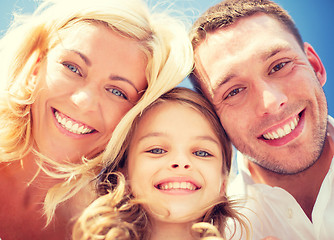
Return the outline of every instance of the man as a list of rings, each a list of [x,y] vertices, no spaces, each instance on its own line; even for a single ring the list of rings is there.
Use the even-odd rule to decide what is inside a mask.
[[[334,174],[333,170],[334,134],[333,119],[328,115],[326,98],[322,88],[326,81],[326,71],[319,57],[310,44],[304,43],[290,16],[278,5],[268,0],[226,0],[212,7],[194,23],[191,36],[195,54],[195,70],[191,77],[193,82],[214,105],[223,125],[233,144],[242,154],[238,153],[239,174],[229,187],[229,196],[247,196],[247,204],[242,211],[249,219],[254,230],[253,239],[260,239],[269,235],[284,239],[334,239],[334,193],[333,188]]]

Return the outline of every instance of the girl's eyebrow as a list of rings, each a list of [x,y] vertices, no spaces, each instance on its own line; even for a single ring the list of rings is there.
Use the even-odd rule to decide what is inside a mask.
[[[209,141],[214,143],[218,145],[220,145],[220,144],[217,140],[212,137],[208,135],[203,135],[203,136],[201,135],[199,136],[197,136],[196,139],[201,140]]]
[[[218,145],[219,147],[220,145],[220,144],[217,140],[212,137],[208,135],[201,135],[193,137],[198,140],[200,140],[209,141],[214,143]],[[168,135],[162,132],[152,132],[150,133],[149,133],[141,137],[138,141],[139,142],[146,138],[155,137],[163,137]]]
[[[142,141],[142,140],[147,138],[154,137],[166,136],[168,135],[161,132],[151,132],[147,134],[146,134],[143,136],[139,138],[138,142]]]

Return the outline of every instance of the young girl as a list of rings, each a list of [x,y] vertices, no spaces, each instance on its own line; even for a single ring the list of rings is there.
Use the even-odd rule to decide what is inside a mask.
[[[231,165],[231,145],[212,106],[200,95],[188,89],[182,88],[176,88],[162,96],[148,107],[134,121],[121,150],[116,159],[110,162],[100,176],[99,192],[101,196],[86,209],[74,226],[73,239],[177,239],[195,239],[213,236],[224,239],[226,223],[230,218],[243,227],[248,235],[248,229],[245,223],[232,207],[225,194],[225,189]]]

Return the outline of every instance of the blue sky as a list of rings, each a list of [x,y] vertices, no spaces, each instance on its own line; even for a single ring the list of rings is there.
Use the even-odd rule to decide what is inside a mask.
[[[276,0],[276,2],[285,8],[291,15],[295,21],[299,29],[304,41],[309,42],[317,52],[326,68],[327,74],[327,81],[324,87],[328,102],[328,106],[330,115],[334,116],[334,98],[333,94],[334,84],[334,47],[333,43],[334,35],[334,25],[333,27],[334,17],[332,12],[334,9],[334,0]],[[32,12],[37,5],[36,1],[30,0],[0,0],[0,36],[3,35],[12,19],[11,13],[15,10],[23,13]],[[188,15],[190,20],[193,21],[196,17],[210,6],[220,1],[218,0],[173,0],[174,6],[173,4],[172,9],[176,9]],[[180,85],[188,87],[190,86],[188,81],[186,81]],[[152,0],[148,0],[150,5],[153,5],[158,1]],[[169,2],[168,0],[164,2]]]

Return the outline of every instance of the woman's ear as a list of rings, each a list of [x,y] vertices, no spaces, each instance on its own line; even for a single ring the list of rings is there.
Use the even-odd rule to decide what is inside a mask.
[[[322,87],[325,83],[327,78],[325,68],[320,58],[316,52],[310,44],[305,42],[304,45],[304,50],[309,62],[313,68],[314,71]]]
[[[39,56],[36,61],[34,66],[33,69],[32,73],[33,77],[36,77],[38,75],[41,65],[41,60],[42,62],[41,57],[42,56]]]

